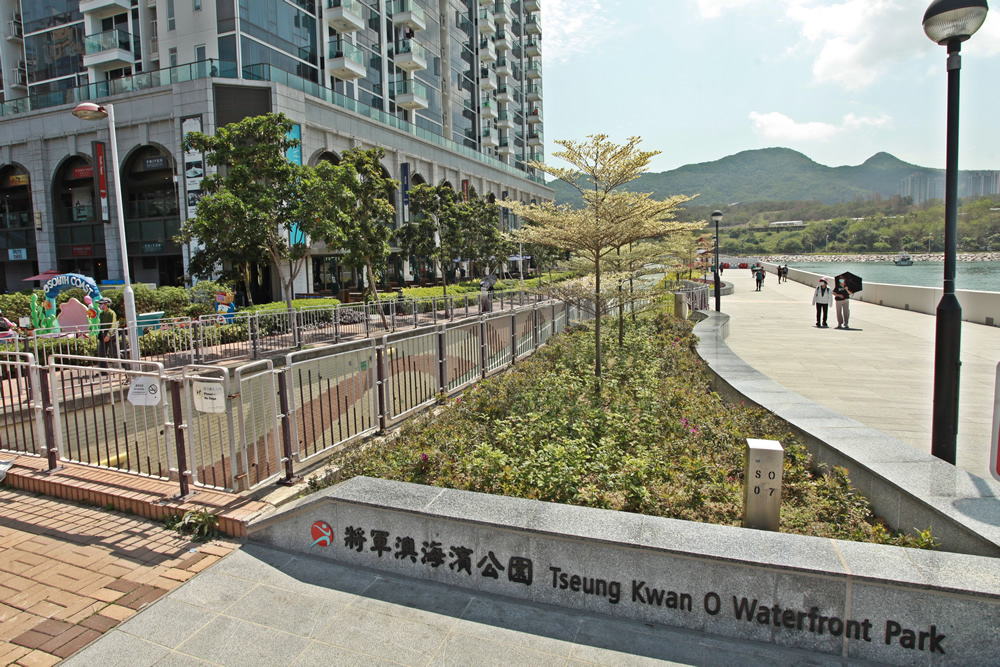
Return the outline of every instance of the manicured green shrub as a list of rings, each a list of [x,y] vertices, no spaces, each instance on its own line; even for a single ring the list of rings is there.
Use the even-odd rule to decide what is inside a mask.
[[[164,311],[163,318],[185,317],[191,304],[189,292],[185,288],[179,287],[160,287],[154,291],[154,311]]]
[[[933,539],[920,540],[888,531],[872,516],[868,503],[851,488],[843,469],[826,476],[810,472],[811,456],[785,423],[762,409],[728,404],[711,391],[704,365],[694,351],[695,339],[689,324],[661,315],[629,321],[623,345],[608,337],[601,383],[592,374],[594,352],[592,325],[573,328],[503,374],[480,383],[438,413],[417,418],[403,427],[399,438],[342,455],[334,465],[342,465],[341,478],[366,475],[482,492],[736,526],[742,521],[743,449],[747,438],[778,439],[785,447],[781,531],[804,534],[926,547]]]

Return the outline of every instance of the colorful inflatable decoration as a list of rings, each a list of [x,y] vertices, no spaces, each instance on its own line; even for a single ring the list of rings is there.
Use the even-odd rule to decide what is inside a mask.
[[[235,294],[230,292],[228,293],[216,293],[217,304],[216,309],[218,315],[216,320],[221,324],[230,324],[234,322],[234,315],[236,308],[234,302]]]
[[[61,292],[70,289],[82,289],[85,293],[83,304],[72,298],[69,303],[69,308],[63,305],[63,313],[74,313],[69,317],[75,321],[69,330],[79,332],[84,325],[91,334],[96,334],[99,327],[99,314],[92,305],[102,297],[100,291],[94,279],[78,274],[71,273],[54,276],[43,285],[44,299],[40,304],[36,295],[31,296],[31,318],[32,324],[38,334],[59,333],[63,328],[57,315],[56,298]],[[86,321],[85,325],[79,321],[81,312]]]

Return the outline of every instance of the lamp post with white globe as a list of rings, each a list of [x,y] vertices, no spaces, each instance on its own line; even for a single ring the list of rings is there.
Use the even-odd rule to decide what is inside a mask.
[[[115,193],[116,216],[117,220],[124,285],[123,296],[126,324],[129,342],[129,356],[134,361],[138,361],[139,357],[135,297],[131,283],[125,231],[122,191],[119,169],[115,119],[112,104],[100,105],[88,102],[78,104],[72,113],[80,119],[94,121],[108,120],[110,135],[111,168]]]
[[[960,371],[961,307],[955,294],[955,281],[957,257],[957,202],[958,180],[959,94],[961,61],[960,50],[962,42],[968,40],[984,23],[988,10],[987,0],[933,0],[925,12],[922,23],[925,34],[934,42],[947,48],[947,69],[948,73],[944,260],[943,294],[936,311],[935,365],[932,434],[932,455],[952,464],[956,463]]]

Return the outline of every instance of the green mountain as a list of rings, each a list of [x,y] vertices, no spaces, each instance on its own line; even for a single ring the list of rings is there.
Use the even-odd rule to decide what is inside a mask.
[[[676,194],[701,195],[692,203],[701,205],[761,201],[819,201],[827,204],[872,198],[878,195],[886,199],[900,193],[900,180],[915,175],[932,177],[940,175],[941,171],[909,164],[885,152],[876,154],[858,166],[829,167],[818,163],[801,153],[787,148],[769,148],[742,152],[711,162],[688,165],[666,172],[644,174],[630,184],[629,189],[641,192],[651,192],[660,199]],[[562,181],[548,183],[555,191],[556,202],[580,205],[580,199],[575,190]]]

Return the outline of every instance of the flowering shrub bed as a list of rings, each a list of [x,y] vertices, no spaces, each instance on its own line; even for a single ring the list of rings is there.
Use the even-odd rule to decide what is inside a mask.
[[[426,415],[408,422],[397,439],[342,455],[334,464],[342,466],[342,478],[365,475],[482,492],[737,526],[742,516],[743,454],[746,438],[777,439],[785,448],[781,527],[782,532],[911,546],[935,546],[929,530],[915,536],[891,532],[872,514],[867,501],[853,490],[843,468],[824,476],[810,471],[810,455],[782,421],[762,409],[726,404],[710,390],[707,373],[695,351],[691,325],[659,313],[630,323],[622,346],[610,335],[605,343],[604,377],[599,385],[593,377],[593,332],[582,327],[555,338],[530,358],[501,375],[485,381],[434,415]]]

